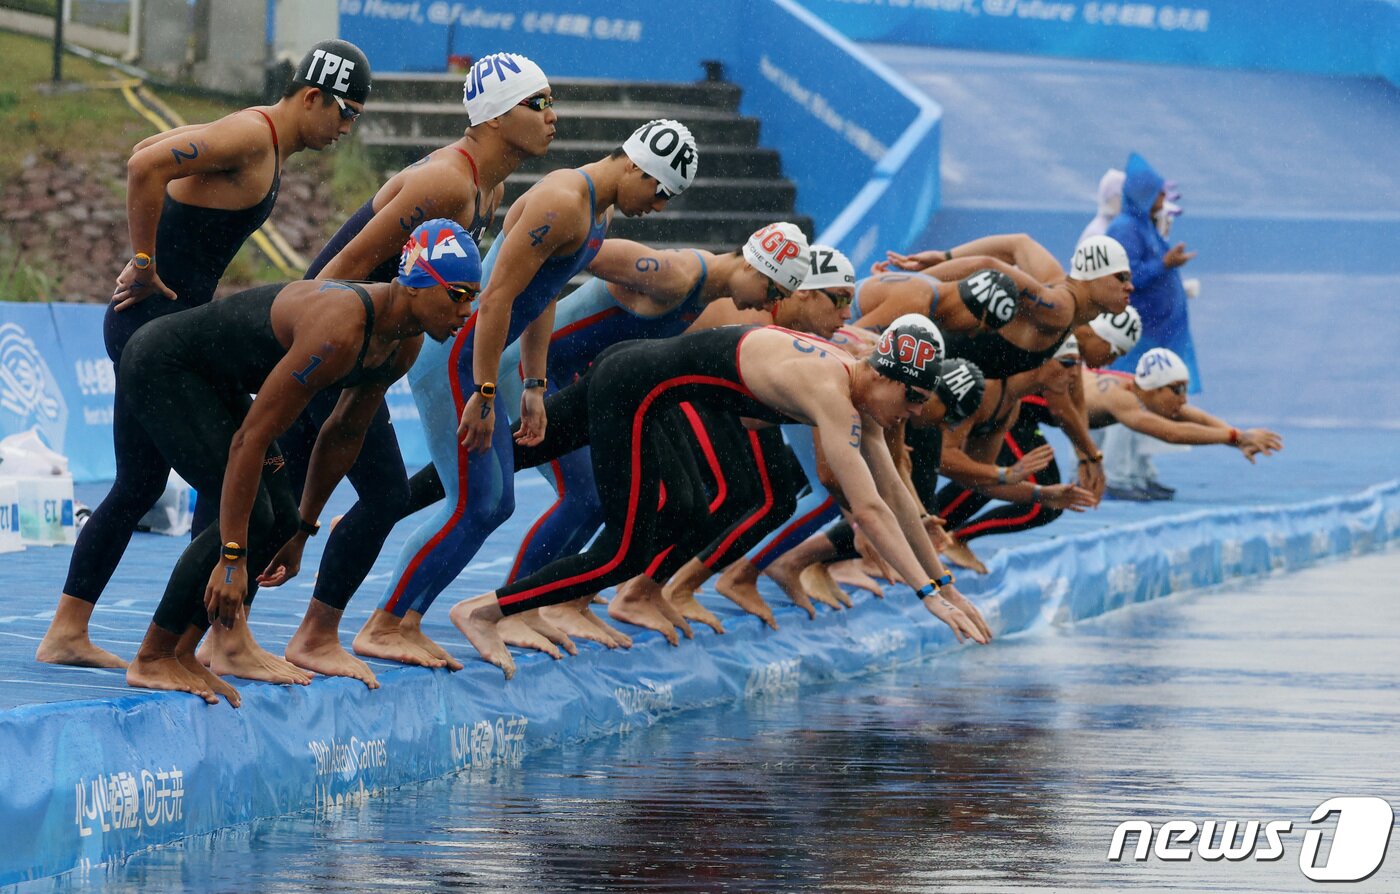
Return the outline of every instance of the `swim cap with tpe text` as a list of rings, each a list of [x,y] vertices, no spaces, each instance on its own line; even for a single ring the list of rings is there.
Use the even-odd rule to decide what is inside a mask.
[[[467,111],[470,126],[478,125],[508,113],[522,101],[548,88],[548,80],[539,66],[525,56],[512,53],[495,53],[478,59],[466,74],[463,90],[463,103]]]
[[[1121,272],[1131,272],[1129,260],[1125,250],[1117,240],[1105,235],[1096,235],[1084,240],[1076,249],[1073,256],[1069,278],[1081,281],[1091,280]]]
[[[911,313],[900,316],[885,329],[868,361],[882,376],[910,385],[933,390],[938,382],[945,350],[943,338],[936,325],[926,315]]]
[[[694,181],[698,167],[698,151],[693,137],[686,126],[672,119],[654,119],[641,126],[631,134],[623,145],[624,152],[642,171],[657,180],[671,198],[681,193]]]
[[[810,250],[806,237],[798,227],[788,222],[776,222],[768,225],[753,233],[743,246],[742,255],[749,264],[777,284],[791,291],[801,288],[810,269]]]
[[[413,232],[403,249],[397,278],[403,285],[420,288],[430,288],[440,284],[429,271],[434,271],[445,283],[464,283],[479,282],[482,274],[481,260],[478,248],[465,229],[454,220],[439,218],[420,224]]]
[[[304,55],[298,64],[291,83],[314,87],[324,91],[358,103],[366,103],[371,89],[371,70],[367,58],[359,48],[347,41],[332,39],[318,42]]]

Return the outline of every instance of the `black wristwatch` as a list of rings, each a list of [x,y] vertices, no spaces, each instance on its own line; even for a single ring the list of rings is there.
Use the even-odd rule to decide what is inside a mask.
[[[303,518],[299,518],[298,525],[298,530],[302,533],[306,534],[311,537],[317,536],[319,532],[320,526],[319,522],[308,522]]]
[[[484,398],[494,398],[497,391],[496,383],[487,382],[480,384],[477,388],[477,393],[481,394]]]
[[[547,380],[544,378],[523,378],[523,388],[527,390],[535,388],[545,388],[547,384]]]
[[[238,559],[246,557],[248,550],[232,540],[223,544],[222,551],[223,558],[229,561],[234,561]]]

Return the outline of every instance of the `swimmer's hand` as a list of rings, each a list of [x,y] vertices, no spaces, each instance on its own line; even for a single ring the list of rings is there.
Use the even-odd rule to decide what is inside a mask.
[[[245,560],[230,561],[221,557],[211,573],[205,596],[205,604],[210,624],[220,624],[226,628],[231,628],[238,616],[248,588],[248,574]]]
[[[158,292],[170,300],[175,300],[178,296],[162,282],[156,270],[156,263],[154,258],[144,270],[135,267],[133,258],[126,266],[118,278],[111,300],[115,305],[114,310],[119,312],[142,301]]]
[[[304,548],[309,535],[299,531],[280,549],[256,580],[260,587],[277,587],[299,574]]]
[[[1101,500],[1106,486],[1106,478],[1103,471],[1102,463],[1093,461],[1080,461],[1078,468],[1078,485],[1091,494],[1095,505]]]
[[[459,443],[473,453],[482,453],[490,448],[494,431],[495,417],[493,404],[495,399],[487,400],[477,390],[466,402],[457,431]]]
[[[1072,484],[1055,484],[1042,487],[1039,503],[1053,509],[1081,512],[1096,505],[1098,501],[1090,490]]]
[[[1235,445],[1251,463],[1255,463],[1254,457],[1259,454],[1270,455],[1283,448],[1281,436],[1274,432],[1263,428],[1253,428],[1240,433],[1239,442]]]
[[[530,388],[523,392],[521,402],[520,425],[514,436],[516,442],[527,447],[538,446],[544,439],[547,422],[542,388]]]
[[[953,536],[947,532],[945,520],[935,514],[929,514],[922,519],[923,525],[935,550],[941,553],[953,545]]]
[[[1013,466],[1009,467],[1007,475],[1007,483],[1014,484],[1022,482],[1031,476],[1047,467],[1054,459],[1053,448],[1048,444],[1043,444],[1021,457]]]
[[[941,595],[934,595],[923,598],[922,601],[928,610],[952,629],[959,643],[968,638],[984,645],[989,639],[962,610]]]
[[[892,251],[887,251],[887,257],[885,261],[875,262],[871,268],[873,274],[901,271],[918,272],[947,261],[951,259],[945,251],[935,250],[928,250],[909,255],[905,255]]]
[[[960,610],[975,624],[984,637],[980,642],[986,643],[992,640],[993,636],[989,626],[975,605],[956,589],[952,583],[940,589],[943,598]]]

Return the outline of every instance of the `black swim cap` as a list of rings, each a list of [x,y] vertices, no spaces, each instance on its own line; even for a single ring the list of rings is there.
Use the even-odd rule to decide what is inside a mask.
[[[881,375],[906,384],[931,390],[937,385],[944,349],[943,338],[937,327],[928,317],[921,314],[911,313],[901,316],[891,323],[882,334],[875,350],[869,357],[868,362]]]
[[[999,329],[1013,318],[1019,290],[1015,282],[1009,275],[993,269],[982,269],[958,282],[959,294],[968,310],[983,323],[993,330]]]
[[[985,378],[980,368],[970,361],[959,358],[949,358],[942,362],[939,380],[934,390],[936,395],[945,407],[944,423],[955,425],[971,416],[979,406],[985,393]]]
[[[331,39],[316,43],[299,62],[292,79],[292,83],[310,86],[358,103],[366,102],[371,90],[371,69],[367,58],[359,48],[345,40]]]

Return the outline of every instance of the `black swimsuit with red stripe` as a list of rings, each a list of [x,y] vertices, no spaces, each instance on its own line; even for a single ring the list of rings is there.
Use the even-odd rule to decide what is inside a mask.
[[[587,435],[606,526],[586,552],[560,559],[496,592],[500,607],[508,615],[577,598],[620,583],[648,570],[666,540],[661,523],[664,494],[695,490],[684,481],[691,464],[679,458],[674,428],[683,415],[672,411],[686,401],[712,412],[782,423],[793,421],[757,400],[744,384],[738,356],[742,341],[755,327],[729,326],[668,339],[622,343],[602,354],[584,378],[552,396],[545,405],[553,429],[556,409],[573,407],[577,416],[586,401]],[[581,441],[581,424],[565,425],[578,435],[563,442]],[[556,449],[575,449],[578,443],[559,443]],[[531,460],[547,461],[550,457],[540,454]],[[680,486],[665,487],[667,477]]]

